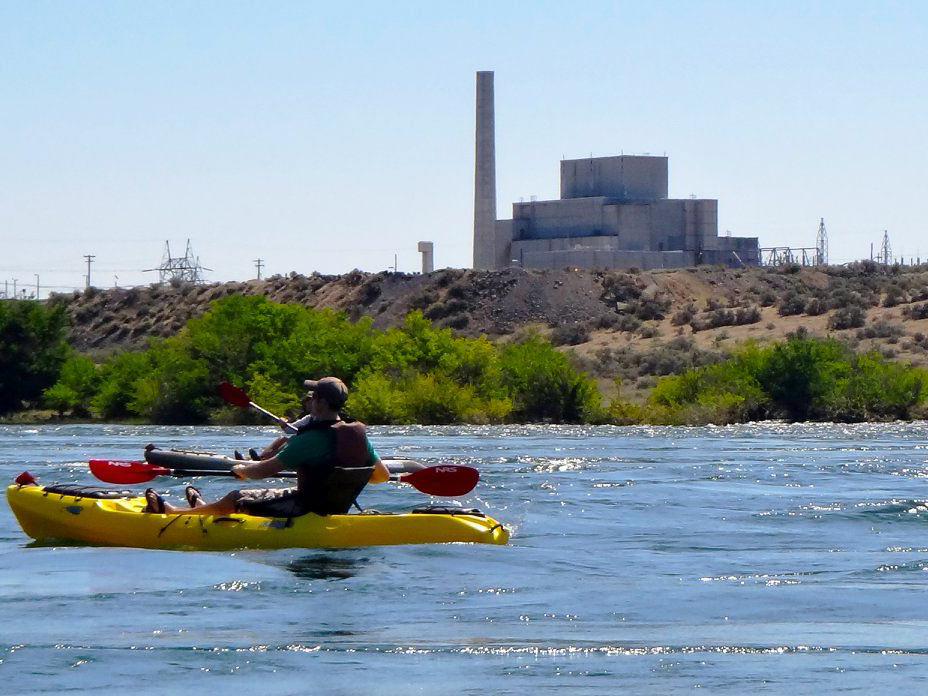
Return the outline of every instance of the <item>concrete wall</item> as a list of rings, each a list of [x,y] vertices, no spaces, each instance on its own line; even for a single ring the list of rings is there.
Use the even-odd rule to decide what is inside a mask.
[[[651,204],[651,222],[649,248],[656,251],[675,250],[683,250],[685,233],[685,201],[665,199]]]
[[[509,263],[527,268],[541,268],[558,269],[567,267],[588,269],[621,268],[635,267],[643,269],[677,268],[694,266],[700,263],[739,267],[759,264],[759,252],[757,238],[733,237],[716,238],[710,247],[699,251],[678,249],[661,251],[645,249],[632,250],[617,236],[601,236],[534,239],[517,239],[512,241],[500,255],[509,258]],[[500,221],[501,225],[511,221]]]
[[[518,236],[541,239],[555,237],[582,236],[592,236],[598,234],[614,233],[614,230],[607,229],[603,211],[607,199],[600,197],[567,200],[541,201],[513,204],[513,219],[517,225],[517,229],[526,232]]]
[[[696,250],[702,248],[714,248],[717,231],[717,201],[664,199],[637,203],[619,203],[604,197],[593,197],[550,201],[539,201],[513,204],[513,239],[550,239],[564,237],[587,237],[606,235],[618,237],[617,248],[640,251]]]
[[[718,234],[718,201],[710,199],[701,199],[695,201],[696,205],[695,212],[696,233],[699,238],[703,240],[717,238]]]
[[[560,243],[555,240],[526,240],[513,242],[513,258],[526,268],[542,268],[547,269],[578,268],[588,270],[635,267],[641,269],[681,268],[695,265],[695,255],[691,252],[677,251],[662,252],[648,251],[633,251],[591,247],[566,249],[548,247],[560,247],[568,242],[577,243],[577,238]]]
[[[514,220],[497,220],[495,225],[494,232],[493,258],[496,269],[500,269],[507,268],[512,265],[513,258],[512,253],[512,245],[515,232]]]
[[[511,245],[514,259],[520,253],[528,252],[533,253],[538,252],[584,250],[617,251],[621,250],[617,245],[618,238],[614,236],[595,236],[597,237],[565,238],[554,238],[539,240],[514,240]]]
[[[707,245],[702,252],[702,262],[707,263],[721,263],[738,267],[742,265],[759,265],[760,257],[758,239],[749,237],[718,237],[707,241]]]
[[[614,157],[590,158],[575,160],[562,160],[561,165],[561,199],[590,197],[608,197],[623,201],[647,201],[668,198],[668,161],[666,157],[635,156],[618,156]]]
[[[758,265],[759,258],[752,249],[748,248],[739,251],[734,249],[720,250],[705,250],[700,253],[701,264],[714,265],[722,265],[734,268],[738,268],[746,266]]]
[[[646,204],[625,204],[612,206],[616,213],[618,224],[619,245],[622,249],[633,250],[650,250],[650,206]]]

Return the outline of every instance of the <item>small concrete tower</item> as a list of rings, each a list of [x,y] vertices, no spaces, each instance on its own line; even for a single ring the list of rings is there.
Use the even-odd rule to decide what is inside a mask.
[[[422,255],[422,274],[428,274],[434,271],[433,254],[433,242],[429,241],[418,241],[418,250]]]
[[[490,71],[477,71],[476,76],[476,148],[473,267],[482,270],[490,270],[497,268],[496,231],[495,135],[494,94],[494,73]]]

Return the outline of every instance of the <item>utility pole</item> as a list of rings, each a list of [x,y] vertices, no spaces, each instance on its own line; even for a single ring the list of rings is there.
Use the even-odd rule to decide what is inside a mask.
[[[264,264],[263,265],[262,260],[263,259],[259,258],[254,261],[255,265],[256,263],[257,273],[257,280],[261,280],[262,279],[261,274],[261,270]]]
[[[91,285],[91,264],[95,257],[94,255],[84,255],[85,260],[86,258],[87,264],[86,287],[88,289]]]
[[[40,281],[39,274],[34,274],[35,276],[36,293],[35,298],[38,301],[40,298]]]
[[[17,295],[17,285],[18,279],[13,278],[13,298],[15,299]]]

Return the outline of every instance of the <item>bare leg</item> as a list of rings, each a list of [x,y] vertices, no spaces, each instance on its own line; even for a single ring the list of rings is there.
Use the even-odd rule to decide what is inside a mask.
[[[178,507],[165,502],[164,507],[165,513],[170,514],[205,515],[229,515],[235,512],[236,503],[239,497],[238,491],[232,491],[217,501],[209,504],[203,504],[194,508],[184,507]]]

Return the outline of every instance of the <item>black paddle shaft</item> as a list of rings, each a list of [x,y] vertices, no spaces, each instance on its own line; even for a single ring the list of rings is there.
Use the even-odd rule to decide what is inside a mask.
[[[169,469],[168,469],[164,475],[168,475],[180,478],[202,476],[217,476],[236,477],[232,471],[208,470]],[[266,478],[296,478],[297,474],[295,472],[283,471]]]

